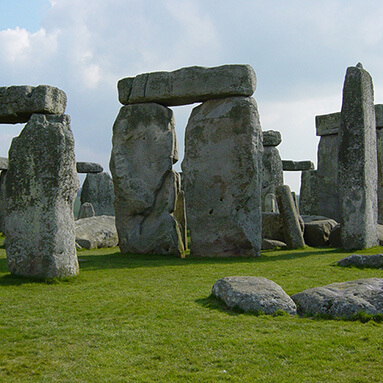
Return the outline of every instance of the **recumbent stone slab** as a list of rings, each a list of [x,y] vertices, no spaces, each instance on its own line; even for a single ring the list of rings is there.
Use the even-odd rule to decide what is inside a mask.
[[[185,251],[180,223],[174,217],[177,189],[178,175],[172,169],[173,162],[177,156],[173,113],[170,109],[155,103],[146,104],[135,104],[122,107],[113,127],[113,146],[110,164],[114,184],[115,198],[116,225],[119,237],[119,245],[122,253],[140,253],[171,254],[183,257]]]
[[[357,254],[353,254],[337,262],[338,265],[343,267],[352,266],[360,267],[379,268],[383,268],[383,254],[363,255]]]
[[[343,91],[343,98],[341,114],[341,122],[339,136],[338,174],[339,196],[341,203],[341,239],[343,248],[348,249],[369,248],[378,244],[377,223],[377,176],[378,172],[377,165],[376,131],[373,86],[370,74],[362,68],[356,67],[348,67],[346,73]]]
[[[272,281],[262,277],[237,276],[233,277],[225,277],[220,279],[213,285],[212,294],[224,301],[229,309],[238,308],[246,312],[262,312],[266,314],[274,314],[277,310],[282,310],[292,315],[296,314],[296,306],[294,302],[284,291],[279,285]]]
[[[9,168],[6,174],[5,192],[6,200],[5,230],[7,259],[10,272],[21,276],[47,278],[74,276],[78,273],[78,264],[75,246],[75,233],[73,211],[73,206],[78,188],[78,181],[74,151],[74,141],[71,129],[69,116],[63,115],[48,115],[34,114],[19,136],[13,139],[9,152]]]
[[[114,207],[114,196],[113,183],[112,179],[108,173],[103,172],[101,173],[88,173],[84,181],[81,192],[81,204],[88,202],[92,204],[96,216],[106,215],[109,216],[115,216]]]
[[[28,121],[32,114],[64,114],[67,100],[65,92],[55,87],[44,85],[40,85],[36,87],[28,86],[22,86],[0,87],[0,123],[12,124],[19,123],[24,123]]]
[[[218,67],[208,68],[196,66],[184,68],[171,72],[157,72],[141,74],[133,78],[129,78],[121,79],[118,83],[119,101],[125,105],[135,103],[142,103],[153,102],[168,106],[172,106],[188,104],[205,101],[211,99],[224,98],[234,96],[251,96],[254,92],[256,88],[256,76],[253,68],[249,65],[224,65]]]
[[[262,230],[261,223],[262,144],[262,135],[256,102],[253,98],[243,97],[232,97],[227,99],[207,101],[193,110],[186,127],[185,142],[185,156],[182,164],[186,205],[186,214],[191,240],[191,255],[216,257],[235,256],[260,256]]]

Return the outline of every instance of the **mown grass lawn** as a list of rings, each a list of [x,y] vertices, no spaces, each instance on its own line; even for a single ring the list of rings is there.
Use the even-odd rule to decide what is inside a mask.
[[[117,248],[79,251],[81,272],[77,278],[52,283],[31,281],[10,276],[7,269],[4,249],[0,249],[0,382],[351,382],[383,382],[383,323],[369,322],[312,319],[287,316],[257,316],[225,311],[210,297],[212,284],[221,277],[235,275],[263,276],[281,285],[289,295],[307,288],[339,281],[373,277],[383,278],[383,270],[334,267],[334,262],[349,254],[333,249],[306,249],[298,251],[267,251],[258,259],[179,259],[166,256],[122,255]],[[383,248],[375,248],[363,253],[383,252]]]

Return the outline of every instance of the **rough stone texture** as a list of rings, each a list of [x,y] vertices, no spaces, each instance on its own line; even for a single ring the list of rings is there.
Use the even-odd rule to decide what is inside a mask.
[[[302,231],[301,226],[289,186],[285,185],[277,187],[276,192],[279,210],[283,220],[284,226],[284,233],[285,241],[287,245],[290,249],[301,248],[305,245]]]
[[[325,246],[329,245],[329,237],[332,230],[337,224],[336,220],[330,219],[324,220],[318,220],[309,222],[305,222],[304,238],[305,242],[308,246],[317,247]]]
[[[5,227],[7,260],[10,272],[22,276],[47,278],[71,276],[78,274],[78,264],[75,246],[75,235],[73,211],[73,206],[78,188],[78,181],[74,151],[74,141],[71,129],[69,116],[63,115],[46,115],[34,114],[19,136],[13,139],[9,153],[9,167],[6,178],[6,208]]]
[[[287,248],[287,245],[283,242],[277,240],[264,238],[262,240],[262,250],[267,250],[280,249]]]
[[[111,216],[115,216],[113,201],[114,203],[114,197],[113,182],[109,174],[105,172],[100,173],[88,173],[84,181],[81,192],[81,204],[88,202],[92,204],[95,212],[95,216],[107,215]]]
[[[278,149],[272,146],[264,147],[262,158],[263,168],[262,193],[262,211],[267,212],[277,212],[278,210],[276,201],[275,190],[277,186],[283,185],[283,174],[282,161]]]
[[[284,224],[282,216],[278,213],[262,212],[262,237],[264,238],[281,241],[281,242],[285,242],[284,229],[283,230]]]
[[[339,248],[342,246],[341,239],[341,231],[340,224],[339,224],[335,226],[330,233],[329,238],[329,245],[330,247]]]
[[[296,294],[291,297],[297,305],[299,315],[313,315],[318,314],[325,315],[329,315],[333,317],[350,318],[355,314],[360,312],[364,312],[368,314],[383,314],[383,279],[377,278],[369,278],[340,283],[334,283],[321,287],[312,288]]]
[[[301,183],[299,199],[299,209],[301,214],[318,214],[318,197],[319,191],[317,174],[317,170],[308,170],[306,171],[302,171],[301,176]]]
[[[237,276],[233,277],[225,277],[220,279],[213,285],[212,294],[225,302],[229,309],[237,308],[247,312],[262,312],[266,314],[274,314],[277,310],[282,310],[292,315],[296,315],[296,305],[288,295],[284,291],[281,287],[274,282],[265,278],[259,277]]]
[[[6,201],[5,190],[6,174],[7,170],[2,170],[0,176],[0,230],[3,234],[5,230],[4,226],[4,222],[6,213]]]
[[[0,123],[14,124],[17,123],[24,123],[28,121],[32,114],[63,114],[65,111],[67,98],[65,93],[61,90],[51,86],[41,85],[36,87],[28,86],[22,86],[0,87]]]
[[[110,164],[110,168],[113,176],[115,199],[116,224],[119,237],[119,245],[122,253],[140,253],[171,254],[184,257],[185,248],[183,242],[181,227],[174,216],[178,178],[177,172],[172,171],[173,160],[177,157],[173,112],[164,106],[152,103],[131,105],[122,107],[113,127],[113,146]]]
[[[314,164],[310,161],[297,161],[287,160],[283,160],[282,162],[284,171],[303,171],[310,170],[314,169]]]
[[[179,225],[185,250],[187,250],[188,246],[187,229],[186,215],[185,213],[186,209],[185,202],[185,197],[184,192],[181,188],[181,175],[175,172],[176,176],[177,196],[175,205],[174,216]]]
[[[383,268],[383,254],[365,255],[353,254],[337,262],[338,265],[341,266],[347,267],[348,266],[365,267],[372,268]]]
[[[103,172],[103,168],[100,164],[96,163],[88,162],[77,162],[76,166],[77,168],[77,172],[80,173],[99,173]]]
[[[329,135],[321,137],[318,147],[318,168],[317,172],[318,198],[318,209],[316,213],[329,217],[340,222],[341,216],[338,187],[338,166],[339,144],[339,135]]]
[[[377,129],[382,129],[383,127],[383,104],[376,104],[375,107],[376,126]]]
[[[95,216],[95,212],[92,204],[88,202],[86,202],[80,206],[80,209],[78,215],[78,219],[93,217]]]
[[[316,221],[329,220],[330,218],[324,216],[316,215],[301,215],[301,217],[305,225],[307,223]]]
[[[8,158],[2,157],[0,157],[0,170],[7,170],[8,168]]]
[[[339,136],[338,175],[339,195],[341,203],[341,235],[342,247],[346,249],[368,248],[377,245],[378,241],[377,228],[377,157],[374,100],[372,78],[366,70],[355,67],[348,67],[346,74],[343,92],[343,98]]]
[[[76,242],[83,248],[90,249],[94,248],[113,247],[118,246],[118,237],[115,222],[115,217],[103,215],[104,216],[97,216],[80,219],[75,221],[76,235]]]
[[[118,82],[119,101],[125,105],[135,103],[140,103],[153,102],[168,106],[172,106],[188,104],[205,101],[210,99],[225,98],[235,96],[251,96],[254,92],[256,88],[256,76],[253,68],[249,65],[225,65],[217,67],[209,68],[195,66],[181,69],[171,72],[158,72],[141,74],[133,78],[124,78]]]
[[[222,100],[210,100],[193,109],[186,129],[185,142],[185,156],[182,164],[186,202],[186,213],[191,239],[191,255],[198,256],[259,256],[261,247],[261,194],[262,172],[262,134],[256,102],[253,98],[233,97]]]
[[[270,131],[264,131],[263,134],[263,145],[264,147],[273,146],[273,147],[277,146],[281,143],[282,139],[281,134],[279,131],[268,130]]]
[[[377,191],[378,199],[378,222],[379,224],[383,224],[383,129],[377,129],[376,133],[377,145],[377,152],[378,174],[378,187]],[[376,106],[374,110],[377,110]]]

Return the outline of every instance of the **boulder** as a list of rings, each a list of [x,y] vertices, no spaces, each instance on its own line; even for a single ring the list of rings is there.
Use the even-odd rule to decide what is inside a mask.
[[[253,68],[249,65],[225,65],[217,67],[209,68],[195,66],[181,69],[171,72],[157,72],[141,74],[133,78],[127,78],[121,79],[118,83],[119,101],[125,105],[135,103],[158,103],[167,106],[172,106],[188,104],[205,101],[211,99],[225,98],[235,96],[251,96],[254,92],[256,88],[256,76]]]
[[[103,215],[104,216],[96,216],[75,220],[76,236],[76,243],[86,249],[99,248],[114,247],[118,245],[118,237],[115,222],[115,217]]]
[[[332,230],[338,223],[334,220],[330,219],[323,219],[325,220],[320,220],[308,222],[305,223],[304,233],[304,237],[305,243],[309,246],[316,247],[320,247],[329,245],[329,237]]]
[[[282,140],[281,133],[278,131],[268,130],[270,131],[263,131],[263,146],[266,147],[270,146],[274,147],[278,146],[281,142]]]
[[[220,279],[213,285],[212,294],[223,301],[229,309],[239,309],[248,312],[271,314],[281,310],[293,315],[296,314],[296,305],[288,295],[284,291],[281,287],[274,282],[265,278],[260,277],[238,276],[226,277]]]
[[[183,171],[187,221],[191,239],[191,255],[196,256],[226,257],[231,256],[259,256],[261,247],[261,194],[262,172],[262,135],[255,99],[244,97],[232,97],[227,99],[207,101],[193,110],[186,127],[185,142],[185,155],[182,165]]]
[[[80,209],[78,215],[78,219],[88,218],[91,217],[95,216],[95,212],[92,204],[88,202],[86,202],[80,206]]]
[[[300,315],[326,315],[337,318],[346,318],[350,319],[355,314],[362,312],[369,314],[383,314],[383,279],[379,278],[370,278],[338,283],[334,283],[321,287],[310,288],[299,293],[292,295],[292,298],[296,304]]]
[[[119,237],[119,245],[122,253],[165,254],[170,254],[183,257],[185,253],[184,243],[181,226],[174,215],[179,179],[178,174],[172,170],[173,162],[178,156],[175,133],[173,112],[169,108],[153,103],[129,105],[122,107],[113,126],[113,147],[111,156],[110,167],[113,177],[115,196],[116,225]]]
[[[63,115],[51,115],[33,114],[28,123],[23,129],[18,137],[13,139],[9,152],[9,168],[6,173],[5,191],[6,203],[5,226],[7,260],[9,269],[12,274],[30,277],[48,278],[72,276],[77,274],[79,270],[75,246],[75,235],[73,207],[79,185],[74,152],[74,141],[71,129],[69,116]]]
[[[287,246],[284,242],[276,240],[263,238],[262,241],[262,250],[267,250],[278,249],[276,248],[282,249],[287,248]]]
[[[77,168],[77,172],[80,173],[99,173],[103,172],[103,168],[100,164],[96,163],[88,162],[77,162],[76,166]]]
[[[338,170],[339,199],[341,203],[341,235],[342,247],[346,249],[361,249],[378,245],[377,222],[377,177],[378,173],[377,162],[376,131],[376,125],[373,88],[372,80],[370,74],[359,65],[347,68],[344,84],[339,137]]]
[[[88,202],[92,204],[94,211],[96,216],[106,215],[113,216],[115,215],[114,208],[114,195],[113,182],[109,174],[105,172],[100,173],[88,173],[85,179],[82,187],[80,199],[82,205]]]
[[[29,122],[28,121],[33,114],[64,114],[67,100],[65,92],[55,87],[44,85],[40,85],[36,87],[28,86],[22,86],[0,87],[0,123],[12,124]]]
[[[353,266],[360,267],[379,268],[383,268],[383,254],[365,255],[353,254],[337,262],[338,266]]]

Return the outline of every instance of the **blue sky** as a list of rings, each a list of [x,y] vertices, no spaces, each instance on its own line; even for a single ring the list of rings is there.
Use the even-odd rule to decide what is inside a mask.
[[[78,160],[100,162],[107,170],[110,155],[112,125],[120,107],[117,97],[116,83],[120,78],[157,70],[172,70],[191,65],[213,66],[231,63],[246,63],[252,65],[257,75],[258,83],[254,97],[258,103],[263,130],[280,130],[283,140],[279,148],[283,159],[316,161],[318,139],[315,135],[315,115],[340,111],[343,82],[346,68],[360,61],[373,77],[375,88],[375,103],[383,103],[383,3],[379,0],[289,0],[236,0],[57,0],[1,0],[0,8],[0,86],[19,84],[49,84],[63,89],[68,97],[67,113],[72,116],[72,128],[76,142],[76,155]],[[178,141],[182,153],[185,126],[192,106],[174,108]],[[0,156],[6,156],[11,139],[20,132],[21,126],[0,126]],[[299,192],[299,174],[285,176],[285,182]]]

